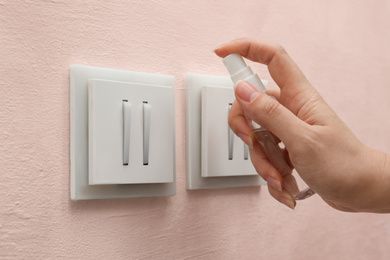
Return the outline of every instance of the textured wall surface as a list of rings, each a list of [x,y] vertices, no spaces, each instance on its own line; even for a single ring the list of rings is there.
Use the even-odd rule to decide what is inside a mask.
[[[185,72],[227,75],[220,59],[211,52],[218,44],[234,38],[246,36],[278,42],[284,45],[322,95],[353,130],[360,139],[374,148],[390,152],[390,32],[390,1],[377,1],[303,1],[261,0],[239,1],[194,1],[156,0],[108,1],[102,0],[76,1],[54,0],[0,0],[0,259],[390,259],[390,215],[340,213],[326,205],[318,196],[298,204],[295,212],[275,202],[264,187],[188,192],[185,187]],[[173,197],[119,200],[71,202],[69,198],[69,120],[69,64],[80,64],[153,73],[170,74],[176,76],[177,98],[177,195]],[[262,78],[270,79],[263,66],[253,65]]]

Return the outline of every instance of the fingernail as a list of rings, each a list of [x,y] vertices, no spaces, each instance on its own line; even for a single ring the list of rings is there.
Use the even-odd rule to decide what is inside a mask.
[[[259,94],[259,90],[252,85],[244,81],[241,80],[237,82],[235,86],[235,91],[238,97],[244,101],[246,102],[250,102],[254,100],[258,95]]]
[[[271,185],[274,188],[281,192],[282,192],[282,186],[280,181],[270,176],[267,176],[265,179],[267,183]]]
[[[225,45],[225,43],[221,43],[223,44],[220,44],[213,50],[214,52],[219,49],[224,45]]]
[[[284,197],[283,196],[280,200],[281,204],[282,203],[293,210],[295,209],[295,205],[296,205],[295,201],[294,201],[290,199],[288,199]]]
[[[253,149],[253,142],[250,136],[247,135],[241,132],[240,132],[236,135],[246,144],[247,144],[250,149]]]

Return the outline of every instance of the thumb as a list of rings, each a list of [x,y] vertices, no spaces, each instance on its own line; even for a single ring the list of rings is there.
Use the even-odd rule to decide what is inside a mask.
[[[286,145],[291,141],[293,141],[304,132],[304,128],[308,125],[293,114],[293,113],[277,101],[255,87],[246,81],[238,81],[235,87],[235,92],[236,98],[246,116],[250,117],[249,118],[272,132],[282,140]]]

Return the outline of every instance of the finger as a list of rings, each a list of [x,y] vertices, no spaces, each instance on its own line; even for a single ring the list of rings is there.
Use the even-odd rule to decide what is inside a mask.
[[[256,62],[259,62],[268,66],[269,71],[276,84],[282,89],[287,85],[294,85],[295,93],[300,93],[304,89],[311,87],[306,78],[300,69],[287,53],[284,48],[277,44],[265,42],[247,38],[241,38],[222,45],[215,50],[214,50],[217,55],[221,57],[225,57],[230,54],[237,53],[244,57]]]
[[[253,148],[253,143],[254,137],[252,131],[252,130],[249,125],[247,119],[237,101],[234,101],[230,110],[228,120],[229,125],[233,132],[246,144],[251,148]]]
[[[275,88],[270,87],[272,88],[267,88],[266,94],[267,94],[272,97],[276,99],[279,103],[280,101],[280,89],[273,87]],[[280,138],[276,136],[276,135],[271,132],[272,135],[277,143],[280,143],[281,142]]]
[[[286,190],[280,191],[269,185],[268,184],[268,189],[271,196],[283,204],[289,207],[289,208],[294,209],[296,205],[296,201],[294,199]]]
[[[241,38],[222,45],[215,50],[215,53],[221,57],[224,57],[232,53],[237,53],[253,61],[267,65],[271,76],[282,91],[279,101],[289,109],[297,116],[305,104],[318,103],[316,102],[311,102],[312,100],[324,102],[316,90],[311,85],[297,65],[280,45],[276,44],[259,41],[247,38]]]
[[[275,87],[267,87],[267,91],[266,92],[268,95],[273,97],[280,102],[280,89]]]
[[[283,182],[283,177],[269,161],[262,149],[260,145],[256,141],[253,143],[254,138],[252,130],[247,123],[247,119],[238,103],[235,101],[233,104],[229,114],[229,124],[231,128],[250,148],[250,157],[253,164],[256,170],[261,177],[277,189],[282,190]]]
[[[295,178],[292,174],[288,174],[288,175],[284,177],[283,187],[289,194],[293,196],[299,193],[299,190],[298,185]]]
[[[253,144],[253,140],[255,140],[252,130],[251,126],[251,121],[244,113],[242,109],[239,105],[235,99],[232,105],[228,118],[230,127],[235,134],[243,140],[248,146],[252,148]],[[278,100],[279,95],[281,90],[273,88],[274,89],[267,89],[267,94],[274,97]],[[279,143],[281,142],[280,138],[271,132],[276,142]]]
[[[250,150],[250,157],[253,164],[256,170],[261,177],[266,180],[271,194],[274,198],[291,208],[295,207],[295,200],[291,194],[295,194],[299,192],[295,179],[291,174],[283,178],[282,176],[276,169],[269,161],[257,142],[254,149]],[[272,189],[269,188],[272,187]]]
[[[272,132],[282,140],[287,148],[292,142],[296,142],[303,133],[308,131],[308,125],[297,117],[289,110],[282,105],[276,100],[270,97],[252,85],[244,81],[240,81],[236,84],[235,91],[236,99],[244,113],[250,118],[265,128]]]
[[[251,161],[257,172],[268,184],[272,186],[276,189],[280,191],[282,191],[283,183],[283,177],[270,162],[263,151],[259,143],[255,142],[254,144],[254,148],[250,150],[250,157]]]

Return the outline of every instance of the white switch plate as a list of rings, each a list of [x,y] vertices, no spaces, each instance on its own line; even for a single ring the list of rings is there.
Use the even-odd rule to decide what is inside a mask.
[[[261,179],[258,175],[240,176],[216,177],[202,177],[201,162],[201,130],[202,92],[203,87],[208,86],[233,88],[233,84],[230,77],[188,73],[186,78],[187,82],[186,104],[187,108],[186,113],[186,145],[187,167],[187,189],[208,189],[221,188],[236,187],[251,186],[266,185],[265,181]]]
[[[175,128],[174,121],[174,92],[172,87],[166,86],[96,79],[90,79],[89,85],[89,184],[111,184],[164,183],[173,182],[174,163],[174,132]],[[130,124],[129,160],[128,164],[124,165],[123,160],[123,104],[124,99],[131,107]],[[150,107],[150,127],[148,132],[149,144],[144,148],[143,131],[143,106],[145,101]],[[144,166],[144,150],[148,153],[148,164]]]
[[[202,90],[201,139],[201,173],[202,177],[217,177],[258,175],[251,161],[249,155],[245,160],[244,142],[231,131],[231,144],[229,148],[229,132],[230,128],[228,124],[229,105],[235,100],[234,91],[232,87],[224,87],[204,86]],[[229,155],[229,149],[231,150]]]
[[[175,138],[173,138],[172,148],[173,168],[173,181],[166,183],[134,184],[121,184],[89,185],[89,170],[88,119],[88,83],[90,79],[108,80],[134,84],[159,85],[172,90],[172,99],[169,101],[174,112],[174,76],[145,73],[111,69],[78,65],[71,65],[70,70],[71,135],[71,149],[70,153],[71,167],[71,180],[70,194],[71,200],[104,199],[146,197],[170,196],[175,195],[176,191],[175,160]],[[174,126],[171,135],[175,136]],[[174,125],[174,116],[172,121]]]

